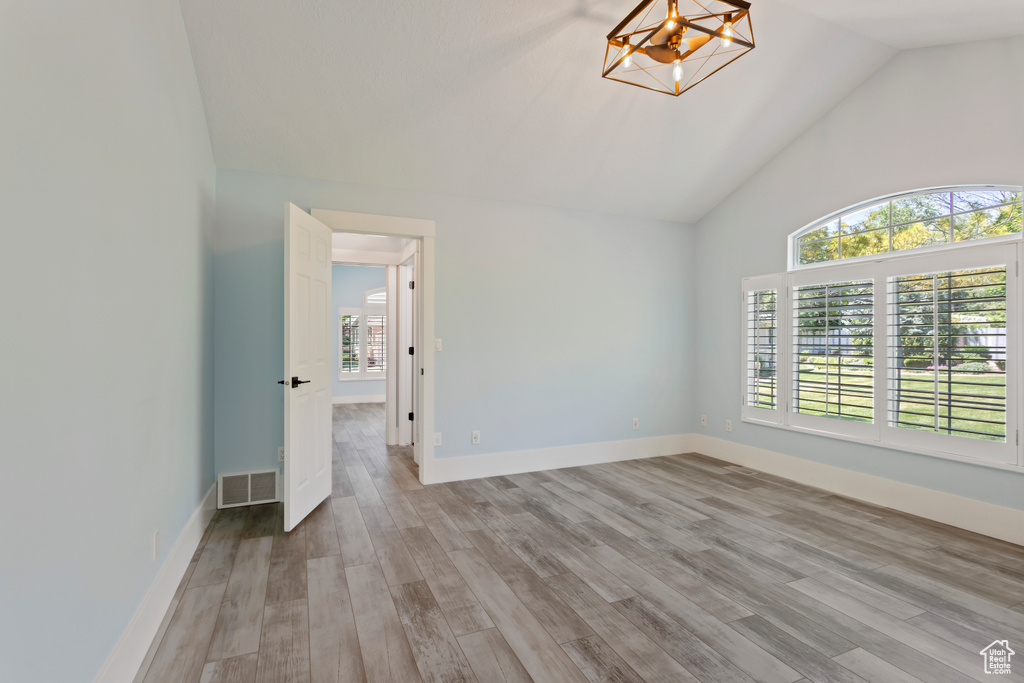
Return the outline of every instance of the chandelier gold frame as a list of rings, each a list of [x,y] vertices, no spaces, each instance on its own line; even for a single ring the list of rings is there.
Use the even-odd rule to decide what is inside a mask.
[[[742,0],[643,0],[607,36],[606,52],[602,77],[674,96],[680,95],[748,52],[755,47],[750,17],[750,4]],[[658,6],[665,7],[664,14],[657,11]]]

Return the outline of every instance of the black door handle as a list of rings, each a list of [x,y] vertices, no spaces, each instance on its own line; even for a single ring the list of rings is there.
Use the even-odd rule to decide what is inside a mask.
[[[309,383],[312,382],[308,380],[304,381],[300,380],[296,375],[291,378],[291,387],[294,388],[298,387],[301,384]]]
[[[289,384],[288,380],[281,380],[277,382],[278,384],[285,385]]]

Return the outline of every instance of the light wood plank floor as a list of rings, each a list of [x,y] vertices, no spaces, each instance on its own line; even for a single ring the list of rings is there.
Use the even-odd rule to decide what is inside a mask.
[[[397,681],[776,681],[985,681],[980,650],[997,638],[1024,652],[1024,549],[693,454],[422,487],[409,449],[383,446],[383,406],[366,404],[335,407],[334,494],[292,533],[282,534],[280,505],[220,510],[209,527],[136,681],[173,683]],[[1024,654],[1015,674],[1001,679],[1024,681]]]

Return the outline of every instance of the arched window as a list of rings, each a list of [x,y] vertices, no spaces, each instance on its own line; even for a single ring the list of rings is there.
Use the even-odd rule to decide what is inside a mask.
[[[364,305],[386,305],[387,301],[386,292],[386,288],[377,288],[379,289],[368,290],[364,292]]]
[[[905,253],[911,250],[950,248],[960,243],[982,240],[1010,239],[1020,236],[1022,229],[1022,192],[1020,187],[985,185],[936,188],[894,195],[861,203],[820,219],[793,234],[790,239],[791,269],[836,261]]]

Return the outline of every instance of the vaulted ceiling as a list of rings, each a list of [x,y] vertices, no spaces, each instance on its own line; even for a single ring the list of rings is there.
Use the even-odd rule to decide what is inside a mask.
[[[636,0],[435,0],[428,2],[182,0],[218,167],[689,222],[698,220],[805,128],[902,49],[1024,33],[1024,0],[751,0],[757,49],[677,99],[599,78],[606,36]]]

